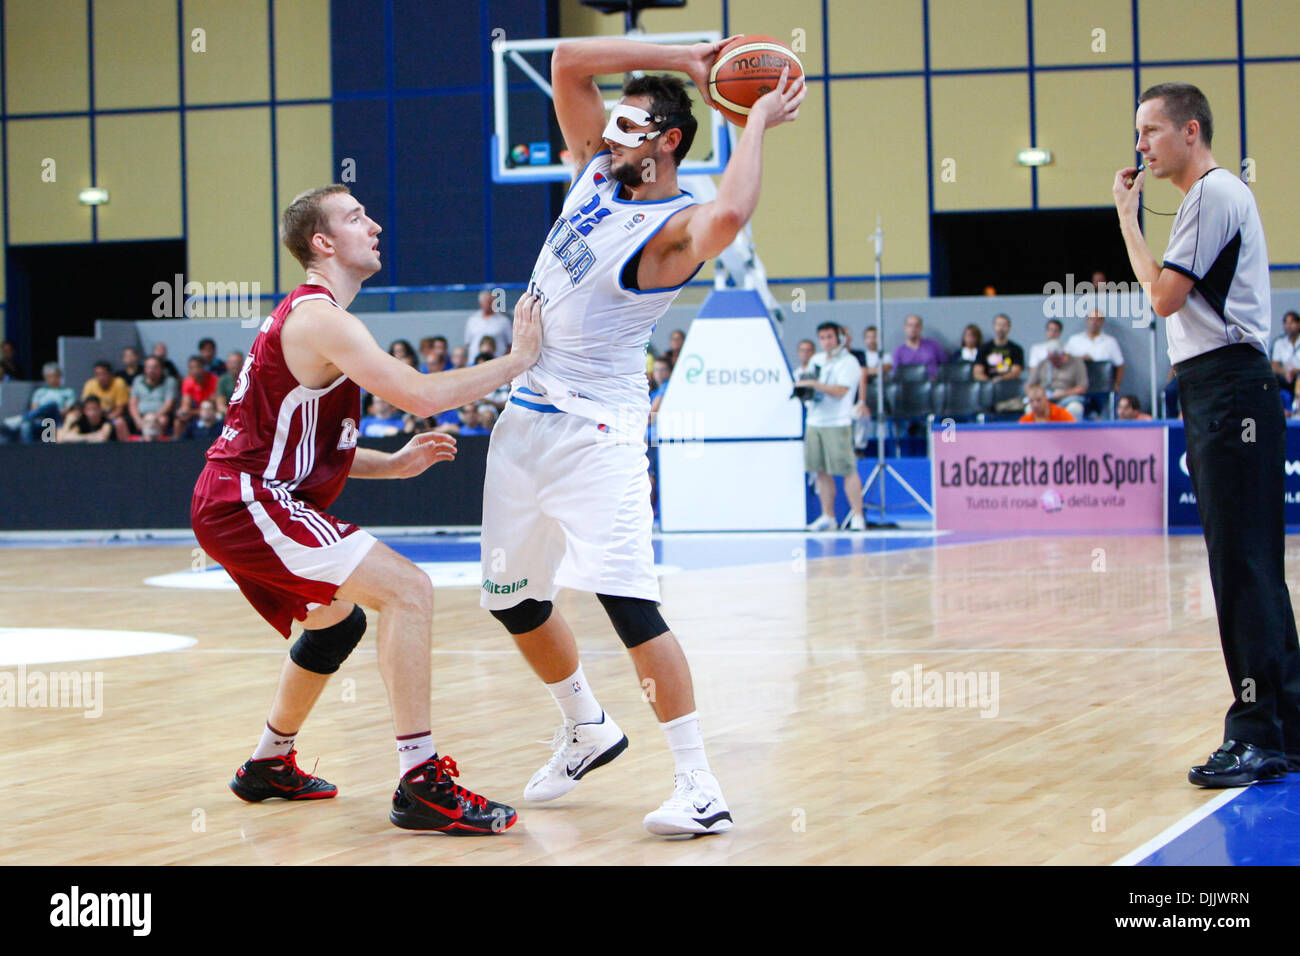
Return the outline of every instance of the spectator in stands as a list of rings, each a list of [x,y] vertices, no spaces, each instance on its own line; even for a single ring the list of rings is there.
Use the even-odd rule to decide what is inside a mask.
[[[685,332],[677,328],[670,333],[669,342],[669,347],[665,355],[669,360],[670,364],[674,369],[685,340]]]
[[[81,402],[69,410],[65,416],[62,426],[58,428],[56,438],[58,443],[100,443],[116,439],[114,424],[104,415],[102,405],[98,398],[93,394],[83,398]]]
[[[127,346],[122,350],[122,367],[116,371],[116,375],[124,380],[129,388],[143,372],[141,361],[141,353],[137,348]]]
[[[457,346],[452,349],[450,355],[451,368],[463,368],[468,366],[468,353],[464,346]]]
[[[981,346],[972,370],[974,378],[981,381],[1017,380],[1024,369],[1024,351],[1020,345],[1010,340],[1011,318],[1004,314],[999,314],[993,319],[994,338]]]
[[[162,364],[164,375],[178,381],[181,377],[177,368],[174,364],[168,357],[168,350],[166,345],[163,341],[159,341],[154,344],[151,355],[158,358]]]
[[[466,404],[461,407],[459,411],[460,422],[457,434],[462,437],[467,436],[485,435],[489,434],[489,430],[483,426],[479,407],[475,404]]]
[[[124,440],[128,437],[129,431],[126,420],[131,391],[123,379],[113,374],[111,364],[106,361],[95,362],[93,377],[84,383],[80,398],[95,397],[100,405],[99,411],[110,422],[117,437]]]
[[[405,362],[413,368],[419,369],[419,360],[408,340],[402,339],[398,339],[390,343],[389,353],[394,357]]]
[[[219,437],[223,428],[223,421],[217,410],[216,402],[209,398],[200,402],[197,413],[188,423],[180,437],[185,440],[203,440],[209,443]]]
[[[1300,315],[1293,311],[1287,311],[1283,317],[1284,334],[1274,342],[1270,356],[1274,373],[1278,377],[1279,388],[1288,395],[1293,395],[1295,379],[1300,370],[1300,357],[1297,353],[1297,349],[1300,344]]]
[[[206,369],[219,378],[227,372],[227,364],[217,356],[217,349],[215,341],[211,338],[202,338],[198,344],[198,354]]]
[[[882,367],[882,354],[879,347],[878,329],[873,325],[866,328],[864,332],[864,353],[866,358],[864,369],[869,380],[874,379]],[[883,362],[883,370],[886,377],[892,369],[891,361],[886,357]]]
[[[448,340],[441,335],[423,338],[420,343],[420,351],[422,359],[422,363],[419,370],[423,373],[451,370],[452,365],[448,355]]]
[[[217,392],[218,376],[209,371],[207,365],[199,355],[189,357],[188,363],[188,373],[180,388],[181,397],[179,408],[175,416],[174,431],[175,437],[179,438],[184,430],[197,415],[201,403],[211,398]]]
[[[479,350],[474,360],[474,364],[478,364],[495,358],[497,354],[497,343],[495,338],[491,336],[485,335],[480,337],[479,342]]]
[[[131,437],[130,441],[143,442],[164,442],[169,440],[166,425],[166,419],[158,413],[148,412],[142,416],[140,426],[140,434]],[[165,379],[174,383],[174,378]]]
[[[1068,411],[1060,406],[1049,401],[1046,389],[1040,385],[1028,385],[1026,391],[1030,409],[1019,419],[1020,423],[1035,423],[1058,422],[1067,423],[1076,421],[1075,417]]]
[[[402,433],[404,424],[401,412],[381,397],[376,395],[371,398],[370,412],[361,419],[359,426],[360,434],[365,437],[387,437]]]
[[[499,415],[498,409],[492,405],[488,404],[480,404],[479,409],[480,426],[487,432],[491,432],[496,422]]]
[[[1124,394],[1118,399],[1116,410],[1117,418],[1130,421],[1135,420],[1147,421],[1152,420],[1152,416],[1143,412],[1140,400],[1136,395]]]
[[[8,380],[20,380],[22,376],[16,357],[16,350],[12,342],[6,340],[0,343],[0,382]]]
[[[8,440],[15,436],[24,443],[31,443],[48,435],[49,440],[56,438],[58,425],[76,401],[76,392],[63,384],[63,372],[57,363],[49,362],[42,367],[44,385],[37,387],[30,396],[29,409],[25,414],[13,416],[4,422]]]
[[[657,441],[657,430],[655,424],[666,388],[672,372],[672,366],[666,357],[655,358],[652,376],[652,385],[649,397],[651,403],[648,422],[647,443],[653,446]]]
[[[1063,324],[1057,319],[1049,319],[1046,324],[1046,340],[1032,345],[1028,356],[1026,368],[1031,371],[1048,358],[1050,352],[1063,348],[1060,338],[1063,330]]]
[[[960,349],[949,358],[951,362],[965,362],[974,363],[978,357],[980,349],[983,343],[982,332],[976,324],[969,324],[963,328]]]
[[[238,351],[231,351],[226,358],[226,364],[227,370],[218,380],[216,392],[213,397],[216,404],[218,414],[224,418],[228,411],[229,402],[237,385],[239,376],[242,370],[244,359],[243,353]]]
[[[939,366],[947,362],[947,357],[941,346],[935,340],[922,337],[923,323],[920,317],[914,314],[906,317],[904,325],[905,342],[897,347],[893,354],[893,364],[896,369],[906,365],[925,365],[930,379],[937,377]]]
[[[811,340],[805,339],[799,342],[796,347],[796,356],[799,364],[792,374],[796,382],[801,378],[806,376],[809,371],[808,367],[816,352],[816,345]],[[671,371],[672,365],[667,352],[661,361],[668,362]]]
[[[858,391],[858,403],[855,409],[855,418],[864,419],[871,417],[871,410],[875,408],[877,397],[876,392],[877,386],[876,377],[883,371],[887,377],[893,366],[889,360],[885,359],[882,367],[882,354],[878,345],[878,329],[874,326],[868,326],[864,332],[864,349],[862,353],[865,357],[861,370]],[[858,439],[863,433],[862,427],[855,425],[855,447],[863,447],[864,443]]]
[[[1084,411],[1084,396],[1087,392],[1088,376],[1083,360],[1062,350],[1050,352],[1048,358],[1033,370],[1026,385],[1026,398],[1030,397],[1029,390],[1036,386],[1044,387],[1048,400],[1062,403],[1075,420],[1082,418]]]
[[[809,530],[820,531],[835,528],[834,506],[836,494],[835,477],[842,476],[851,512],[850,530],[865,530],[861,483],[853,444],[852,413],[861,376],[858,361],[847,351],[848,337],[838,325],[832,322],[825,322],[817,327],[818,340],[823,350],[814,357],[811,364],[819,370],[816,376],[808,374],[796,382],[796,387],[811,390],[807,405],[805,436],[805,469],[816,474],[816,483],[822,514],[809,525]]]
[[[128,410],[129,419],[128,424],[133,434],[144,436],[145,416],[153,415],[155,424],[167,432],[177,407],[179,391],[177,380],[173,377],[166,376],[162,360],[156,355],[151,355],[145,360],[143,373],[131,387],[131,398]]]
[[[1099,310],[1093,309],[1085,319],[1085,331],[1073,335],[1067,342],[1066,351],[1080,358],[1095,362],[1108,361],[1113,364],[1113,373],[1112,390],[1118,390],[1124,377],[1124,356],[1116,339],[1103,331],[1105,319]]]
[[[479,293],[478,301],[479,309],[467,318],[464,330],[463,343],[469,356],[477,356],[483,351],[481,340],[486,336],[490,336],[502,346],[499,351],[503,354],[509,351],[513,329],[512,322],[503,313],[496,310],[496,298],[492,291],[485,289]]]
[[[1107,279],[1106,274],[1101,270],[1095,270],[1091,275],[1091,282],[1095,288],[1098,288],[1106,283]]]

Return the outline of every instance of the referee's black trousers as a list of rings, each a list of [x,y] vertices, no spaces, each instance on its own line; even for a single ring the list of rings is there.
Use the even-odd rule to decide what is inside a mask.
[[[1234,344],[1198,356],[1175,366],[1185,426],[1187,462],[1207,545],[1222,646],[1235,699],[1225,719],[1225,738],[1300,757],[1300,646],[1284,571],[1285,522],[1284,503],[1285,422],[1276,378],[1264,353],[1247,344]]]

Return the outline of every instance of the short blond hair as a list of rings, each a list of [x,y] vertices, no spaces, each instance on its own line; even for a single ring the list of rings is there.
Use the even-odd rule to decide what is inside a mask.
[[[294,199],[282,214],[280,229],[280,239],[287,249],[304,268],[310,267],[315,257],[311,242],[313,236],[319,232],[328,232],[327,216],[323,207],[324,197],[335,194],[350,194],[350,189],[345,185],[336,183],[303,192]]]

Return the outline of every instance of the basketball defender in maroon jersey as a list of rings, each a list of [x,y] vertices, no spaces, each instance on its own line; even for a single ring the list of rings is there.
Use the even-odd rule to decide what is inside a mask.
[[[394,454],[356,447],[361,387],[416,415],[429,416],[474,400],[507,383],[535,363],[540,347],[540,304],[527,295],[515,309],[513,350],[506,356],[459,370],[422,374],[382,350],[362,322],[346,310],[365,279],[380,270],[379,227],[344,186],[334,184],[299,195],[283,213],[281,239],[306,270],[306,281],[284,299],[261,326],[238,378],[223,432],[210,449],[192,499],[192,524],[200,546],[227,571],[256,610],[287,639],[295,618],[305,626],[285,661],[262,741],[229,785],[242,800],[331,798],[338,792],[333,785],[296,767],[294,739],[328,680],[357,645],[367,627],[362,605],[379,611],[378,655],[392,710],[401,774],[389,819],[398,827],[462,834],[497,834],[515,823],[515,811],[455,785],[456,762],[435,752],[430,719],[430,646],[433,588],[425,573],[370,534],[327,513],[348,478],[407,478],[455,456],[455,439],[442,434],[422,433]]]

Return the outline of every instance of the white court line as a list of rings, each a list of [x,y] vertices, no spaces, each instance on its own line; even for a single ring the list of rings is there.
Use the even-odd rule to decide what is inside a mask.
[[[1113,863],[1112,866],[1132,866],[1169,843],[1209,816],[1218,809],[1245,793],[1250,787],[1240,787],[1225,790],[1200,808],[1184,817],[1152,839]]]

